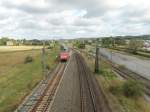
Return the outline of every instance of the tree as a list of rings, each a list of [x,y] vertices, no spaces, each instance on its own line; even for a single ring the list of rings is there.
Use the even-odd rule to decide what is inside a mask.
[[[4,37],[0,39],[0,45],[6,45],[6,43],[9,39],[5,37]]]
[[[82,41],[75,41],[77,42],[73,43],[73,46],[76,46],[77,48],[84,49],[85,47],[85,43]]]
[[[116,38],[114,39],[114,43],[117,45],[125,45],[126,43],[125,38],[124,40],[121,36],[120,38]]]
[[[141,40],[133,39],[132,38],[129,42],[127,50],[129,51],[127,52],[130,52],[134,54],[136,54],[139,49],[142,48],[143,44],[143,41]]]
[[[113,42],[112,40],[114,39],[111,38],[103,38],[101,43],[102,45],[102,47],[111,47]]]

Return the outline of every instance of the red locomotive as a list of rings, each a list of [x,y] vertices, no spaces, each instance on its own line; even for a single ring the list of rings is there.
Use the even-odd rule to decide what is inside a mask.
[[[69,53],[68,49],[64,46],[61,46],[60,61],[67,61],[69,58]]]
[[[63,61],[67,61],[69,57],[69,52],[65,51],[64,51],[60,53],[60,60]]]

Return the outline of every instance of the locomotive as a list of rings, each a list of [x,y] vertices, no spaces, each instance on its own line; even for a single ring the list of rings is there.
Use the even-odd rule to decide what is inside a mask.
[[[59,58],[60,58],[60,61],[67,61],[69,58],[69,52],[68,48],[64,45],[61,45],[61,50]]]

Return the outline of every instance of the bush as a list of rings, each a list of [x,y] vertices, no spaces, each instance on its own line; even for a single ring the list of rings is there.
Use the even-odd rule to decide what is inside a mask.
[[[122,82],[118,80],[112,80],[111,83],[112,83],[109,88],[109,90],[112,94],[117,95],[122,94]]]
[[[142,96],[142,88],[139,82],[132,80],[128,80],[130,81],[127,81],[123,84],[122,89],[124,95],[128,97],[135,97]]]
[[[109,90],[112,94],[116,95],[121,93],[121,86],[117,85],[115,86],[110,86]]]
[[[33,59],[31,56],[27,56],[24,61],[25,65],[27,63],[29,63],[33,61]]]
[[[48,46],[47,49],[52,49],[52,47],[50,46]]]
[[[130,53],[137,54],[137,51],[141,48],[143,47],[143,41],[142,40],[132,39],[129,41],[129,43],[127,47],[127,51]]]
[[[48,70],[50,70],[50,67],[47,63],[46,68]]]
[[[126,81],[124,83],[120,83],[112,82],[114,84],[110,86],[109,90],[112,94],[117,95],[123,95],[127,97],[137,98],[138,97],[142,96],[143,90],[141,84],[138,82],[133,80],[130,80]]]
[[[125,67],[126,69],[125,65],[118,65],[118,68],[124,69]]]

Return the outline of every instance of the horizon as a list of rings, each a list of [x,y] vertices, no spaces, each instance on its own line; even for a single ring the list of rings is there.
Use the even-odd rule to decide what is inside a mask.
[[[20,38],[12,37],[4,36],[0,37],[0,39],[5,38],[7,38],[11,40],[11,39],[18,40],[24,40],[22,39],[29,40],[47,40],[45,41],[50,40],[69,40],[82,39],[90,39],[94,38],[92,39],[101,38],[112,38],[110,37],[115,38],[119,38],[117,37],[121,38],[119,37],[124,38],[129,38],[127,37],[131,38],[135,38],[135,37],[139,38],[143,36],[149,36],[150,39],[150,34],[145,34],[143,35],[121,35],[111,36],[107,36],[101,37],[103,36],[91,37],[83,37],[69,38],[48,38],[44,39],[30,38],[32,39],[28,38],[30,39],[26,38]]]

